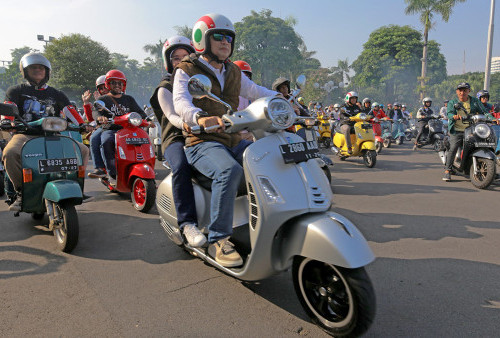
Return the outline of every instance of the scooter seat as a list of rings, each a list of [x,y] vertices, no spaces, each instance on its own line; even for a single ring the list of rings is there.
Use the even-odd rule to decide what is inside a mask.
[[[192,179],[194,183],[209,191],[211,191],[212,185],[212,180],[193,168]],[[247,195],[247,188],[245,178],[243,177],[240,182],[237,193],[237,197],[240,196]]]

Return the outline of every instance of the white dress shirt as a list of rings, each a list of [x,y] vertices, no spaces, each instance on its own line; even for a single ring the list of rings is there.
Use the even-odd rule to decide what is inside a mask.
[[[177,69],[174,80],[173,91],[173,100],[175,111],[180,117],[185,122],[190,126],[197,126],[196,112],[203,111],[192,103],[193,98],[188,91],[188,81],[190,77],[182,69]],[[278,93],[256,84],[242,73],[241,80],[241,85],[240,96],[253,101],[261,97],[274,96],[278,94]],[[220,84],[222,90],[224,89],[226,68],[224,64],[220,70],[213,67],[201,56],[199,60],[212,70]]]
[[[168,89],[161,87],[158,91],[158,101],[162,110],[164,114],[167,118],[173,125],[179,129],[183,130],[183,122],[181,117],[176,112],[174,108],[173,101],[173,95]]]

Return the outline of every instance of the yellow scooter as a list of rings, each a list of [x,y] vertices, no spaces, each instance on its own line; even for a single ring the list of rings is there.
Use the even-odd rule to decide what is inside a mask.
[[[350,120],[356,122],[351,132],[352,155],[348,153],[347,144],[346,144],[344,135],[337,129],[333,139],[332,151],[339,156],[342,161],[349,157],[356,156],[362,156],[366,166],[370,168],[375,167],[377,156],[375,144],[375,139],[372,126],[368,121],[370,117],[364,113],[360,113],[350,118]]]
[[[318,143],[322,145],[326,148],[329,148],[331,143],[331,133],[329,120],[327,115],[322,115],[318,116],[319,128],[319,132],[320,136],[318,140]]]

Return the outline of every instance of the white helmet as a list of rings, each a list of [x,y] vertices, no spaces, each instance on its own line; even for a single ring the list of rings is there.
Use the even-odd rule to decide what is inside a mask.
[[[194,47],[192,42],[189,38],[182,36],[175,36],[168,38],[165,42],[163,46],[162,53],[163,63],[166,70],[170,73],[174,70],[170,59],[172,53],[178,48],[183,48],[187,50],[190,54],[195,52]]]
[[[337,102],[335,105],[334,103],[334,108],[340,108],[340,106]]]
[[[234,49],[234,44],[235,30],[231,21],[226,17],[220,14],[213,13],[202,16],[195,24],[192,31],[192,38],[196,52],[202,54],[206,54],[213,56],[210,49],[210,36],[215,33],[225,33],[233,37],[231,44],[231,56]]]
[[[101,85],[105,85],[106,75],[103,75],[99,76],[96,80],[96,88],[97,88]]]
[[[422,105],[425,105],[426,102],[431,102],[432,105],[432,99],[429,97],[425,97],[422,102]]]
[[[39,53],[30,52],[26,54],[21,58],[20,63],[20,69],[21,73],[26,80],[31,83],[31,81],[28,77],[28,75],[25,70],[28,66],[37,64],[45,67],[46,71],[45,78],[40,85],[45,84],[50,79],[51,65],[49,61],[46,57]]]

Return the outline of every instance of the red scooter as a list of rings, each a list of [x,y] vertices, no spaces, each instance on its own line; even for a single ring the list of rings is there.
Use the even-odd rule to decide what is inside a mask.
[[[155,162],[155,153],[150,142],[149,136],[141,127],[149,126],[149,122],[145,120],[136,112],[132,112],[121,116],[114,116],[109,122],[123,127],[115,135],[116,186],[111,184],[108,177],[99,179],[111,192],[126,193],[131,193],[131,198],[134,208],[142,212],[147,213],[154,204],[156,195],[155,174],[154,170]],[[94,104],[98,110],[104,110],[112,114],[105,106],[104,102],[97,100]]]
[[[369,120],[372,124],[373,132],[374,130],[375,141],[376,153],[380,153],[383,148],[383,139],[381,135],[382,135],[382,129],[378,118],[373,118]]]

